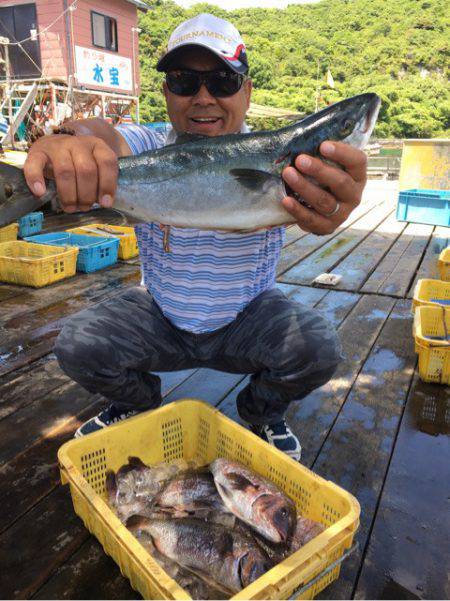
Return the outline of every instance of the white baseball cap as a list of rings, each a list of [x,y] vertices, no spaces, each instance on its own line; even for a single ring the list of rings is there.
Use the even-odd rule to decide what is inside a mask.
[[[227,66],[237,73],[244,74],[248,72],[248,66],[245,45],[238,31],[230,22],[207,13],[203,13],[180,24],[173,32],[170,37],[166,53],[159,61],[156,67],[158,71],[167,71],[183,49],[193,46],[199,46],[208,49],[224,62]]]

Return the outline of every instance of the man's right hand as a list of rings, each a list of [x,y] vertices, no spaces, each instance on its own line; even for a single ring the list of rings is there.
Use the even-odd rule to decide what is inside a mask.
[[[55,180],[59,201],[63,210],[68,213],[90,210],[93,204],[97,202],[104,207],[112,207],[116,190],[118,171],[118,156],[110,146],[99,137],[88,135],[75,136],[62,134],[40,137],[30,148],[24,167],[24,173],[28,186],[35,195],[39,197],[45,193],[46,189],[44,177],[51,178]]]

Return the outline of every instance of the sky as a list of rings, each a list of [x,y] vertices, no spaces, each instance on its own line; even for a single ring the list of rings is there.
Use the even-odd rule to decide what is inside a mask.
[[[317,2],[321,0],[175,0],[177,4],[186,8],[191,6],[201,1],[207,1],[209,4],[218,6],[224,9],[233,10],[239,8],[259,7],[260,8],[284,8],[289,4],[301,4]]]

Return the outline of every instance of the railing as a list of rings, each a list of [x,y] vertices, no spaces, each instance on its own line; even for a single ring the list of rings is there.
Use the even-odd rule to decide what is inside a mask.
[[[368,156],[368,175],[379,175],[391,179],[397,178],[400,172],[401,157],[395,156]]]

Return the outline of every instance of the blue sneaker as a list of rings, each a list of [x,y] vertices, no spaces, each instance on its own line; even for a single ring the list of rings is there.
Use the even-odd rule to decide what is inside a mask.
[[[291,430],[284,420],[283,420],[276,423],[267,425],[251,425],[251,430],[263,440],[278,449],[282,451],[295,460],[300,462],[301,456],[301,447],[300,442],[296,435]]]
[[[76,431],[74,437],[78,438],[99,430],[138,414],[143,411],[131,410],[126,410],[120,409],[113,404],[111,404],[97,415],[83,423]]]

